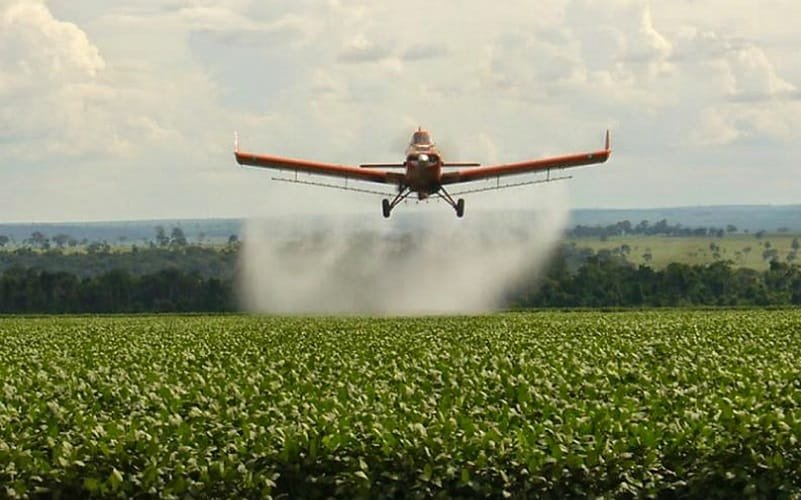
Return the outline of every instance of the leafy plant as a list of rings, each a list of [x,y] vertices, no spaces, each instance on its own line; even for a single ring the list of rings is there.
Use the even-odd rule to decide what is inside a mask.
[[[0,328],[0,496],[277,496],[324,497],[537,496],[797,496],[801,490],[801,384],[796,363],[801,357],[801,311],[662,312],[509,314],[482,317],[348,318],[155,316],[145,317],[5,318]]]

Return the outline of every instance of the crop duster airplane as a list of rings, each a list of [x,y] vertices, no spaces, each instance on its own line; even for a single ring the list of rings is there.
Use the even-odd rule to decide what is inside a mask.
[[[428,131],[419,127],[412,135],[403,163],[391,164],[364,164],[353,166],[325,163],[240,151],[238,137],[235,138],[235,157],[238,164],[294,172],[294,178],[273,178],[276,180],[390,196],[382,201],[383,216],[388,218],[394,208],[413,193],[421,200],[436,196],[444,200],[455,210],[457,217],[463,217],[465,204],[463,199],[453,197],[463,194],[566,179],[571,177],[551,177],[551,171],[605,162],[611,154],[610,135],[607,129],[604,149],[595,151],[512,163],[482,166],[478,163],[458,162],[448,162],[444,160]],[[491,187],[481,187],[451,194],[445,189],[451,185],[495,178],[497,183]],[[347,186],[348,179],[397,186],[395,194]],[[500,177],[546,171],[546,179],[501,185]],[[344,178],[346,185],[342,186],[298,179],[298,173],[305,173]]]

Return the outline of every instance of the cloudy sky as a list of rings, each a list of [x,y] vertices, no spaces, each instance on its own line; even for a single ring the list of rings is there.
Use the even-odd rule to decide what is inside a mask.
[[[244,216],[262,211],[354,207],[379,215],[378,199],[347,193],[322,194],[317,190],[272,182],[267,172],[236,168],[231,154],[232,132],[238,130],[245,149],[343,163],[398,161],[411,130],[418,125],[429,127],[452,160],[507,161],[599,148],[605,128],[612,128],[615,153],[607,165],[580,169],[564,188],[572,206],[613,208],[729,204],[801,204],[801,36],[798,32],[801,4],[791,0],[681,0],[657,3],[643,0],[368,1],[330,0],[139,0],[128,2],[97,0],[0,0],[0,222]],[[539,187],[506,191],[512,196],[535,196]]]

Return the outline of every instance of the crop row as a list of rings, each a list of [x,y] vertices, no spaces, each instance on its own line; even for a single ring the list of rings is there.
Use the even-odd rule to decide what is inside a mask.
[[[801,488],[801,396],[801,312],[786,311],[672,312],[507,314],[482,317],[437,317],[404,319],[163,316],[2,319],[0,323],[0,485],[0,496],[72,495],[241,496],[462,496],[603,495],[798,496]]]

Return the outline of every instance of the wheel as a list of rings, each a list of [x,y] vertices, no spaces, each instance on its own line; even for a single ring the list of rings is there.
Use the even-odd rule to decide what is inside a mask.
[[[382,200],[382,204],[383,216],[386,218],[390,218],[391,208],[389,200],[385,199]]]
[[[463,217],[464,213],[465,204],[464,199],[459,199],[457,200],[456,209],[456,214],[459,218]]]

